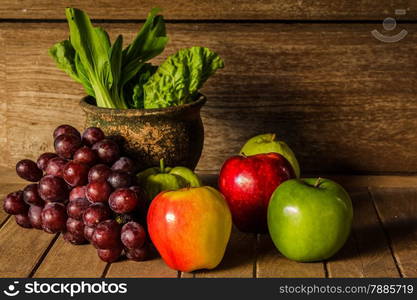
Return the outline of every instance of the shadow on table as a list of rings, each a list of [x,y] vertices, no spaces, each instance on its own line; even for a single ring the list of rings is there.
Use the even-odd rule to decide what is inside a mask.
[[[376,213],[372,203],[367,202],[372,201],[363,194],[352,195],[354,206],[354,210],[357,215],[354,222],[352,233],[346,244],[342,249],[331,261],[347,259],[361,255],[374,255],[386,251],[390,252],[393,236],[397,245],[417,238],[417,216],[411,212],[407,216],[402,212],[395,216],[394,212],[392,217],[382,223]],[[401,207],[401,201],[398,201],[398,205]],[[404,205],[402,209],[407,209]],[[363,213],[368,211],[369,214]],[[373,206],[370,209],[369,205]]]
[[[233,228],[230,240],[225,253],[224,257],[221,262],[220,265],[209,273],[218,273],[223,274],[226,276],[232,269],[234,274],[242,274],[242,276],[252,276],[253,269],[253,265],[255,260],[256,234],[244,233],[240,232],[235,228]],[[199,271],[193,272],[199,278],[199,274],[208,272],[208,270]],[[235,270],[239,267],[239,271]]]

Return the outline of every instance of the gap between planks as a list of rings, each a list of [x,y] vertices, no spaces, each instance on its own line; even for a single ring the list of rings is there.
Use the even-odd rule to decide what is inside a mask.
[[[44,258],[54,241],[56,235],[47,234],[42,231],[33,229],[25,229],[16,224],[14,218],[9,218],[8,220],[0,230],[0,259],[1,277],[27,277],[31,275],[42,262]]]
[[[378,208],[373,195],[371,187],[368,187],[367,190],[368,193],[373,205],[373,207],[379,223],[387,241],[388,246],[392,257],[399,275],[402,279],[404,277],[397,258],[395,253],[394,252],[391,238],[387,231],[383,222],[381,218],[381,214]]]
[[[354,210],[354,217],[350,236],[341,250],[334,256],[327,261],[326,265],[329,277],[399,277],[392,255],[389,249],[388,242],[383,232],[367,188],[359,188],[349,191],[351,197]]]
[[[53,239],[52,239],[50,243],[41,256],[37,262],[34,267],[31,271],[28,276],[28,278],[32,278],[39,268],[45,259],[51,249],[57,240],[60,235],[60,233],[57,234],[56,233]]]
[[[373,188],[369,189],[372,196],[385,233],[390,243],[391,250],[401,276],[406,277],[417,277],[417,263],[415,259],[417,252],[417,190],[415,187],[410,189],[380,188]]]

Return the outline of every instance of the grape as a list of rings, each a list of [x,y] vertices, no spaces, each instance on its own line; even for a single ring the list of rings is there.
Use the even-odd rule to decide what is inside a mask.
[[[43,208],[39,206],[33,205],[31,205],[28,212],[28,216],[31,224],[33,228],[40,229],[42,229],[42,218],[41,216]]]
[[[107,136],[107,139],[114,141],[119,147],[121,149],[123,149],[125,142],[126,144],[126,140],[123,136],[119,135],[110,135],[112,136]]]
[[[40,196],[44,201],[51,202],[63,202],[67,200],[68,194],[68,188],[66,182],[62,178],[50,175],[46,175],[39,181],[38,186],[38,192]]]
[[[121,226],[114,220],[107,220],[102,222],[97,225],[92,236],[92,241],[93,245],[97,248],[104,249],[109,249],[116,248],[121,246],[120,236],[121,230]]]
[[[103,221],[107,220],[111,218],[111,212],[107,204],[101,203],[94,203],[89,206],[84,212],[83,217],[83,221],[86,226],[94,227],[95,226],[99,223]]]
[[[45,170],[46,175],[51,175],[55,176],[62,177],[63,173],[63,170],[65,166],[68,162],[69,161],[60,157],[56,157],[49,160]]]
[[[135,184],[135,175],[138,170],[138,164],[132,159],[126,156],[121,157],[124,138],[120,136],[106,136],[100,128],[94,127],[87,128],[81,136],[78,130],[69,125],[60,125],[53,132],[55,153],[46,152],[40,155],[36,162],[27,159],[19,161],[16,165],[16,172],[22,178],[36,183],[27,185],[24,190],[9,194],[4,201],[3,205],[5,212],[15,215],[16,223],[23,227],[41,229],[49,233],[55,233],[62,232],[64,240],[74,244],[82,244],[89,240],[97,249],[98,256],[104,261],[111,262],[117,261],[126,251],[129,258],[139,261],[147,258],[148,250],[146,229],[141,225],[144,209],[138,210],[145,207],[144,195],[142,187],[130,185]]]
[[[55,139],[54,144],[55,151],[60,157],[68,159],[71,159],[74,154],[81,146],[81,141],[80,137],[75,135],[69,134],[62,134]]]
[[[97,160],[97,155],[91,148],[84,146],[80,148],[74,153],[73,160],[74,162],[81,163],[92,166]]]
[[[120,151],[119,147],[116,142],[110,139],[104,139],[94,144],[92,147],[93,150],[96,151],[98,156],[101,161],[107,164],[111,164],[118,160],[120,156]]]
[[[65,134],[71,134],[80,137],[80,134],[78,130],[73,127],[69,125],[63,124],[65,125],[61,125],[54,130],[53,134],[53,138],[55,139],[59,136]]]
[[[85,194],[86,190],[86,186],[75,186],[70,192],[69,196],[69,200],[70,202],[75,200],[76,199],[81,199],[79,198],[87,199]]]
[[[143,261],[147,259],[149,254],[149,248],[146,244],[140,248],[129,249],[125,249],[126,257],[129,259],[136,261]]]
[[[125,247],[130,249],[139,248],[143,246],[145,242],[146,238],[146,234],[145,230],[142,225],[136,222],[129,222],[124,225],[123,226],[121,232],[121,240],[122,242]]]
[[[50,153],[48,152],[40,155],[37,161],[37,164],[38,168],[42,170],[42,171],[46,171],[47,166],[49,161],[50,160],[56,157],[58,157],[58,155],[54,153]]]
[[[94,181],[106,181],[111,173],[112,172],[110,168],[107,165],[103,164],[97,164],[90,169],[88,176],[88,180],[90,183]]]
[[[39,206],[43,206],[44,204],[44,202],[38,193],[38,185],[36,184],[30,184],[26,186],[23,191],[23,200],[28,204],[36,205]]]
[[[84,164],[71,161],[66,164],[66,165],[63,170],[63,177],[66,182],[71,186],[78,186],[82,185],[87,184],[88,180],[89,167],[85,164]]]
[[[43,175],[42,170],[38,168],[37,164],[33,161],[28,159],[26,159],[19,161],[16,165],[16,173],[22,178],[28,181],[33,182],[37,182],[42,176]]]
[[[91,241],[93,233],[94,233],[95,227],[85,226],[84,227],[84,236],[86,240]]]
[[[65,232],[63,236],[64,240],[72,244],[77,245],[85,244],[87,241],[84,236],[82,233],[82,235],[78,234],[74,234],[74,233],[67,231],[69,232]]]
[[[66,222],[67,218],[65,206],[64,204],[55,202],[51,202],[46,204],[42,211],[41,215],[42,221],[42,227],[45,232],[52,233],[56,233],[61,231],[65,231],[66,227]]]
[[[90,206],[90,202],[87,199],[83,198],[79,198],[72,201],[70,201],[67,205],[67,213],[69,217],[79,220],[82,220],[83,214],[88,207]]]
[[[118,171],[113,171],[109,176],[107,180],[114,189],[121,188],[126,188],[130,186],[132,182],[132,176],[127,173],[122,172]]]
[[[123,250],[122,247],[116,247],[118,248],[106,249],[97,249],[97,253],[100,259],[106,262],[112,263],[113,262],[117,261],[120,257],[122,253]]]
[[[23,214],[27,213],[29,206],[24,202],[23,197],[23,192],[21,191],[16,191],[18,192],[14,192],[7,195],[3,203],[3,208],[6,213],[14,215]]]
[[[80,235],[84,236],[84,226],[83,221],[74,219],[72,218],[68,218],[66,222],[66,227],[67,231],[77,235]]]
[[[32,226],[30,222],[29,218],[27,214],[17,214],[19,215],[15,215],[15,220],[18,225],[24,228],[32,228]]]
[[[146,210],[146,204],[147,206],[145,194],[143,189],[141,187],[137,186],[132,186],[128,188],[133,191],[135,192],[137,196],[139,201],[138,206],[139,209],[143,211]]]
[[[108,199],[112,191],[112,189],[110,185],[105,181],[95,181],[97,182],[92,182],[87,185],[86,190],[86,195],[87,199],[91,202],[107,202]]]
[[[126,213],[130,212],[134,210],[138,207],[139,200],[136,194],[133,190],[125,188],[120,188],[113,192],[110,196],[108,201],[109,201],[110,208],[117,213]]]
[[[137,194],[138,198],[143,198],[144,194],[144,193],[143,189],[139,186],[132,186],[128,188],[132,190]]]
[[[101,129],[96,127],[89,127],[91,128],[87,128],[83,133],[82,137],[82,141],[84,145],[91,146],[96,143],[100,141],[105,138],[105,135]]]
[[[137,166],[135,162],[131,159],[127,157],[121,157],[112,165],[111,169],[114,171],[119,171],[127,173],[133,175],[131,174],[136,174],[137,170]]]

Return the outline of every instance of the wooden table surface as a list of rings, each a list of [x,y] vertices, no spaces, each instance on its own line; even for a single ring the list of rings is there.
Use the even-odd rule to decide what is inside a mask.
[[[182,273],[169,269],[159,257],[144,262],[122,261],[110,264],[102,262],[97,256],[95,249],[90,245],[74,246],[65,242],[59,234],[48,234],[42,231],[33,229],[24,229],[15,224],[14,218],[0,211],[0,277],[179,277],[183,278],[196,277],[417,277],[417,177],[395,176],[332,176],[349,190],[354,204],[354,221],[352,234],[344,247],[336,256],[325,262],[311,263],[297,263],[289,260],[280,255],[267,235],[244,234],[234,230],[223,261],[215,270],[190,273]],[[2,200],[6,194],[23,187],[24,183],[11,170],[0,169],[0,196]],[[214,184],[216,180],[215,175],[204,175],[203,180],[208,184]]]

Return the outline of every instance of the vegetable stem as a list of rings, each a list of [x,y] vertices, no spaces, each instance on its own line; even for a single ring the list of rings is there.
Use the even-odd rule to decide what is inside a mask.
[[[161,173],[165,173],[165,167],[164,158],[161,158],[160,161],[160,171]]]
[[[315,188],[319,187],[319,186],[322,182],[322,178],[320,177],[318,177],[314,185],[314,187],[317,187]]]

